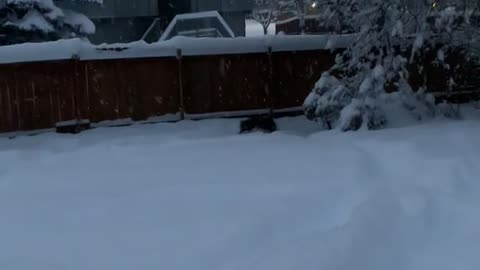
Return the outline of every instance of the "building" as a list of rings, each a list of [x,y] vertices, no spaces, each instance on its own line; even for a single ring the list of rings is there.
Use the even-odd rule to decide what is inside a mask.
[[[176,14],[207,11],[218,11],[222,16],[234,32],[236,36],[245,36],[245,17],[251,12],[253,4],[253,0],[127,0],[103,0],[102,6],[64,1],[58,4],[63,7],[76,10],[83,13],[93,20],[97,28],[96,34],[90,37],[91,43],[122,43],[140,40],[148,30],[155,25],[155,31],[160,33],[154,36],[159,37],[168,24]]]

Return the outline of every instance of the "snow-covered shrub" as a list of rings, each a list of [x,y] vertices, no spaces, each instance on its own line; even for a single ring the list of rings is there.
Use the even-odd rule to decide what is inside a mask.
[[[359,12],[358,11],[359,6],[357,1],[347,0],[325,0],[320,2],[322,12],[320,13],[319,20],[319,24],[326,29],[333,33],[349,33],[355,30],[353,24],[352,26],[351,14]]]
[[[82,37],[95,33],[95,26],[93,22],[84,15],[71,10],[64,10],[57,6],[56,0],[6,0],[6,4],[0,11],[0,16],[4,22],[0,26],[0,45],[28,42],[37,42],[55,40],[63,38]],[[103,0],[64,0],[67,1],[73,1],[86,3],[91,2],[99,4]]]
[[[338,128],[344,131],[361,129],[379,129],[387,124],[388,116],[385,109],[392,104],[392,97],[396,98],[404,109],[418,119],[433,116],[435,112],[434,100],[428,93],[425,82],[418,79],[424,77],[425,65],[436,66],[444,71],[446,85],[451,89],[455,84],[454,76],[456,67],[451,67],[447,59],[450,55],[464,59],[472,59],[468,52],[474,52],[475,40],[478,36],[477,28],[470,25],[463,15],[451,7],[439,11],[431,1],[419,2],[414,9],[407,7],[404,0],[331,0],[329,12],[334,13],[341,10],[340,14],[329,14],[336,24],[349,25],[356,34],[351,46],[338,56],[336,63],[329,72],[323,74],[304,104],[307,118],[321,122],[328,129]],[[413,70],[417,81],[413,84],[409,73]]]

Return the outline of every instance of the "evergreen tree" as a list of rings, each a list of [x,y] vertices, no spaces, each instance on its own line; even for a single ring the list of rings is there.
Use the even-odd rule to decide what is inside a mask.
[[[391,102],[400,102],[403,107],[419,118],[435,115],[434,100],[428,95],[424,84],[412,86],[409,71],[414,67],[420,77],[424,71],[422,65],[429,59],[428,54],[436,53],[433,65],[443,66],[447,71],[444,75],[450,86],[455,84],[453,67],[448,66],[445,55],[459,55],[470,59],[469,53],[474,51],[474,41],[478,36],[477,28],[471,26],[462,14],[452,7],[441,9],[431,0],[418,0],[415,6],[409,5],[407,0],[330,0],[330,17],[336,23],[349,26],[356,33],[350,47],[337,57],[337,63],[329,72],[324,73],[305,102],[305,111],[308,118],[322,122],[329,129],[338,128],[344,131],[357,130],[361,128],[374,129],[382,128],[388,121],[386,110]]]
[[[57,3],[52,0],[6,0],[6,5],[0,9],[0,16],[2,20],[0,27],[0,45],[21,43],[28,42],[37,42],[57,40],[63,38],[84,37],[95,32],[95,24],[84,15],[70,10],[64,10],[57,6]],[[76,0],[82,2],[90,2],[101,3],[102,0]]]

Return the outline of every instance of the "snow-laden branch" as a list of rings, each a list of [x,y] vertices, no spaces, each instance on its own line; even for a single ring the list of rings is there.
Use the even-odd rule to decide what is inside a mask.
[[[0,26],[0,44],[11,44],[27,42],[37,42],[61,39],[61,38],[82,37],[95,33],[95,26],[93,22],[84,15],[71,10],[64,10],[57,6],[54,0],[6,0],[4,7],[0,9],[0,13],[3,18],[3,22]],[[104,0],[63,0],[66,1],[79,2],[85,4],[102,4]]]

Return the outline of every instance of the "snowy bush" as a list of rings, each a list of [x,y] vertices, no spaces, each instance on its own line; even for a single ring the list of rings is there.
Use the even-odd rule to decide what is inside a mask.
[[[320,2],[322,11],[319,17],[319,21],[320,25],[331,32],[336,33],[348,33],[354,31],[354,26],[350,24],[352,21],[350,17],[352,13],[358,12],[358,4],[356,1],[346,0],[326,0]]]
[[[63,38],[82,37],[95,33],[95,24],[84,15],[70,10],[64,10],[57,6],[55,0],[6,0],[6,4],[0,11],[0,15],[4,21],[0,27],[0,45],[28,42],[36,42],[56,40]],[[68,0],[70,1],[83,2],[85,3],[90,2],[100,4],[103,0]]]
[[[334,25],[341,25],[349,27],[357,34],[350,47],[337,56],[336,63],[329,72],[324,73],[305,102],[304,106],[307,118],[321,122],[328,129],[338,128],[344,131],[357,130],[361,128],[376,129],[384,127],[387,123],[388,116],[385,109],[400,102],[403,108],[419,119],[434,116],[436,111],[433,98],[429,95],[425,82],[412,83],[410,71],[414,70],[417,78],[425,77],[425,65],[436,66],[444,71],[446,84],[451,90],[455,85],[455,69],[462,65],[452,67],[446,59],[451,55],[460,59],[473,59],[476,50],[475,39],[479,37],[478,28],[471,25],[465,15],[452,6],[441,10],[429,1],[417,3],[414,8],[406,6],[404,0],[329,0],[329,7],[324,15],[331,20]]]

